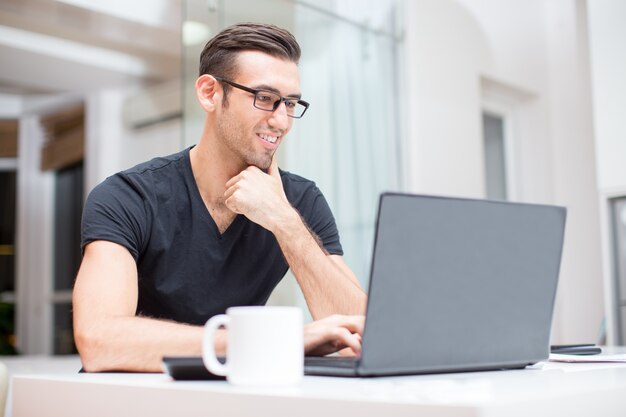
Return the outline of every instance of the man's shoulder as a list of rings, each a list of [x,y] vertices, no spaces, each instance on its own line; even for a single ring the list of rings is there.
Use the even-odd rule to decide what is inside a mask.
[[[310,187],[314,187],[316,186],[314,181],[308,179],[301,176],[279,168],[279,172],[282,180],[285,185],[289,184],[298,187],[304,187],[302,188]]]
[[[307,207],[312,207],[321,196],[323,199],[323,194],[314,181],[287,171],[279,170],[283,184],[284,191],[288,199],[292,205],[300,210],[303,210]]]
[[[153,173],[171,169],[180,169],[181,164],[188,160],[189,152],[188,148],[170,155],[157,157],[134,166],[118,173],[120,176],[139,176],[144,175],[147,173]]]
[[[157,157],[119,172],[105,179],[100,185],[106,187],[114,184],[118,186],[123,183],[132,186],[136,186],[145,185],[150,186],[163,180],[169,181],[174,179],[176,176],[171,174],[175,171],[179,172],[182,176],[184,173],[185,161],[188,160],[189,149],[188,149],[166,156]]]
[[[292,199],[288,197],[294,197],[303,195],[312,192],[316,194],[320,192],[315,182],[299,175],[291,173],[291,172],[280,169],[279,170],[283,184],[283,187],[288,198],[291,200]]]
[[[104,199],[108,195],[120,197],[124,195],[130,197],[134,196],[143,199],[165,188],[168,193],[172,189],[170,188],[179,186],[179,182],[184,180],[185,173],[184,169],[189,150],[186,149],[182,151],[171,155],[161,157],[157,157],[117,173],[107,178],[95,187],[90,194]],[[176,171],[180,175],[174,175]]]

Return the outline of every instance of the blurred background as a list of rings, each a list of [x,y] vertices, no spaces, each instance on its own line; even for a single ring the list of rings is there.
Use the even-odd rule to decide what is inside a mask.
[[[0,0],[0,354],[59,355],[75,353],[71,325],[71,290],[80,259],[80,221],[82,204],[90,190],[107,176],[155,156],[173,153],[197,143],[204,117],[193,92],[200,50],[211,36],[232,23],[246,21],[273,23],[293,31],[304,51],[300,65],[303,98],[312,104],[304,119],[298,120],[279,153],[279,166],[316,181],[332,206],[342,238],[346,260],[367,288],[378,194],[386,190],[555,204],[568,207],[568,224],[553,329],[553,343],[602,342],[622,345],[626,340],[626,31],[626,2],[619,0],[113,0]],[[305,305],[293,278],[288,275],[272,297],[271,303]]]

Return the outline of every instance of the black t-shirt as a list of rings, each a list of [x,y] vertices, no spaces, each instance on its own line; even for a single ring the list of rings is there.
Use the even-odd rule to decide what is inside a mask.
[[[109,177],[91,192],[84,208],[82,224],[82,247],[95,240],[104,240],[114,242],[127,248],[137,263],[139,292],[137,314],[150,317],[168,319],[184,323],[201,324],[214,315],[222,313],[230,306],[265,304],[272,291],[289,269],[274,234],[239,214],[222,236],[200,196],[191,168],[188,149],[173,155],[155,159]],[[343,254],[334,218],[323,195],[313,182],[284,171],[280,172],[286,196],[330,254]]]

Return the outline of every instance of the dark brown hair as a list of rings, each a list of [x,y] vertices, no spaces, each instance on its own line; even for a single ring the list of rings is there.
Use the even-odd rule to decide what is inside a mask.
[[[270,24],[250,23],[240,23],[228,27],[207,42],[200,56],[199,75],[209,74],[231,80],[237,75],[236,57],[239,52],[248,50],[259,51],[275,57],[291,61],[297,64],[300,58],[301,50],[295,38],[289,31]],[[224,94],[226,99],[229,85],[224,84]]]

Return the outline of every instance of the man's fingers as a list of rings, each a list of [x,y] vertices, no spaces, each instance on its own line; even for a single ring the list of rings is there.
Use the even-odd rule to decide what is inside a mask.
[[[225,200],[226,200],[231,197],[234,192],[235,192],[236,188],[233,183],[229,187],[228,185],[223,195]]]
[[[350,316],[342,315],[335,315],[328,318],[328,319],[333,321],[335,325],[337,325],[345,328],[356,334],[362,335],[364,327],[365,321],[365,316],[361,315],[348,315]]]
[[[235,205],[234,201],[232,197],[230,197],[226,199],[224,203],[228,209],[229,209],[233,212],[238,214],[242,214],[235,206]]]
[[[261,173],[262,171],[256,167],[254,166],[249,166],[249,167],[239,173],[233,177],[229,179],[225,185],[226,187],[227,188],[240,181],[244,179],[249,178],[250,173],[254,173],[255,171]]]
[[[363,316],[355,316],[333,315],[314,322],[310,323],[305,326],[305,349],[308,354],[319,355],[323,355],[349,348],[353,354],[360,355],[361,349],[361,343],[365,317]]]
[[[241,173],[237,175],[228,180],[225,186],[227,189],[231,187],[239,181],[241,176]]]
[[[342,346],[352,349],[355,355],[359,356],[361,351],[361,346],[360,337],[358,337],[358,334],[354,334],[346,330],[346,331],[342,333],[339,337]]]

